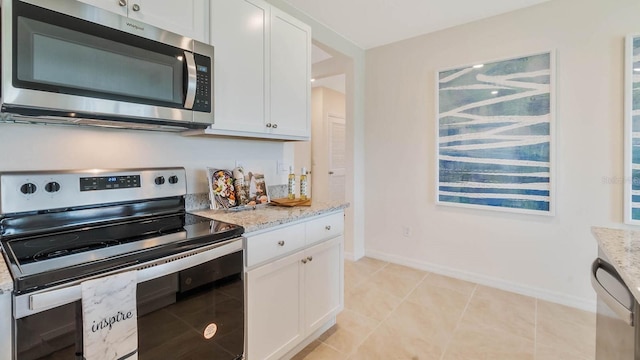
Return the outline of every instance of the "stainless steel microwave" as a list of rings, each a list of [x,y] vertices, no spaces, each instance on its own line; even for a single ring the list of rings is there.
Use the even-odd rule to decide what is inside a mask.
[[[213,123],[213,46],[74,0],[3,0],[1,11],[1,86],[0,90],[2,119],[6,121],[50,122],[169,130],[204,128]]]

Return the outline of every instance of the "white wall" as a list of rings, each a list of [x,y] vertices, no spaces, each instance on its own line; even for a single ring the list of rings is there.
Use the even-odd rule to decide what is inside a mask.
[[[588,279],[590,263],[596,256],[597,243],[589,232],[592,225],[622,227],[623,185],[604,183],[603,177],[623,177],[623,44],[626,33],[640,32],[640,3],[636,0],[588,1],[574,0],[554,0],[537,6],[373,49],[366,52],[366,204],[366,254],[404,263],[591,310],[595,309],[595,296]],[[435,72],[440,69],[529,54],[547,50],[556,50],[557,78],[556,137],[557,189],[555,217],[549,217],[435,206]],[[402,235],[402,226],[412,227],[410,238]]]
[[[241,161],[246,169],[256,172],[264,171],[267,184],[285,184],[287,175],[275,173],[277,160],[291,161],[283,158],[283,142],[229,139],[206,137],[184,137],[175,133],[162,133],[146,131],[64,126],[38,125],[0,124],[0,171],[21,170],[45,170],[97,168],[115,168],[181,166],[186,168],[188,181],[187,188],[188,193],[198,193],[207,192],[206,166],[233,169],[236,160]]]

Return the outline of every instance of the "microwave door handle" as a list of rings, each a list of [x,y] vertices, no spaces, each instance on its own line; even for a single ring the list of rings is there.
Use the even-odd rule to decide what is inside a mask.
[[[187,89],[185,99],[184,108],[188,109],[192,109],[194,104],[196,92],[197,82],[197,72],[195,60],[193,53],[185,51],[184,56],[186,62],[187,72]]]

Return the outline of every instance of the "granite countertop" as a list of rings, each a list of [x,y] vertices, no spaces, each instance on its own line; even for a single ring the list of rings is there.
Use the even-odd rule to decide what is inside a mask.
[[[239,225],[244,227],[246,233],[250,233],[278,225],[332,212],[342,210],[348,207],[350,203],[338,202],[312,202],[312,206],[281,207],[268,205],[263,207],[259,207],[254,210],[233,211],[221,210],[203,210],[191,211],[195,214],[217,220]]]
[[[618,272],[633,295],[636,300],[640,302],[640,231],[626,230],[597,227],[592,227],[592,233],[597,240],[599,246],[610,262]]]
[[[13,290],[13,280],[7,267],[3,256],[0,253],[0,295],[4,292],[9,292]]]

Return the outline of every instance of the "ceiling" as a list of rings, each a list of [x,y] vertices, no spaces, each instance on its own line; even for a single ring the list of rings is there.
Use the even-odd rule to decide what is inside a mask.
[[[283,0],[290,4],[362,48],[367,49],[428,33],[538,4],[549,0],[321,0]]]

